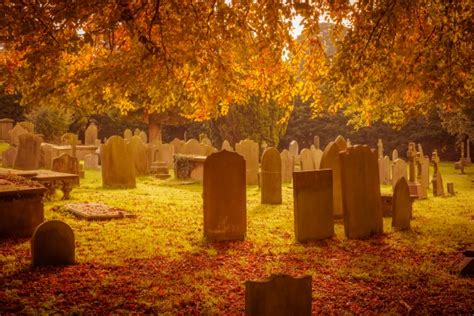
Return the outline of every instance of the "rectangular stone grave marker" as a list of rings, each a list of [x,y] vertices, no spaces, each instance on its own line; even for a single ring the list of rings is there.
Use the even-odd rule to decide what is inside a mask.
[[[89,220],[107,220],[111,219],[132,218],[136,218],[136,215],[132,214],[125,210],[119,208],[113,207],[100,203],[72,203],[65,205],[65,209],[77,216],[84,219]]]

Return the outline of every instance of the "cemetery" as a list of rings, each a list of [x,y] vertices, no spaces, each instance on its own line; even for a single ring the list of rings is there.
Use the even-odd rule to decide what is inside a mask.
[[[34,2],[8,1],[0,4],[0,35],[0,65],[8,66],[0,74],[0,315],[33,314],[273,315],[474,314],[474,165],[470,157],[473,148],[472,69],[467,64],[473,43],[463,28],[473,16],[465,0],[456,6],[437,2],[402,4],[386,0],[370,5],[362,1],[291,1],[259,2],[210,1],[186,2],[160,1],[113,2],[100,0],[93,4],[86,2]]]

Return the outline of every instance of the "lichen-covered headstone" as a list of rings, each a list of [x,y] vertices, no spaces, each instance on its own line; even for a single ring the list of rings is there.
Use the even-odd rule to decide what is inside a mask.
[[[39,225],[34,232],[31,241],[32,265],[35,266],[53,266],[74,264],[75,260],[75,241],[74,234],[70,226],[63,222],[58,220],[50,220]]]
[[[381,197],[378,170],[378,157],[377,152],[373,151],[367,146],[356,145],[340,153],[341,178],[342,192],[344,224],[345,234],[347,238],[354,239],[361,239],[366,238],[374,234],[378,234],[383,232],[383,222],[381,206]]]
[[[335,142],[330,142],[326,147],[321,158],[320,169],[331,169],[333,172],[332,176],[333,188],[333,206],[334,216],[337,218],[342,218],[343,214],[342,195],[341,179],[341,175],[340,158],[339,153],[345,149],[340,148]]]
[[[91,122],[87,128],[85,132],[85,145],[95,145],[98,138],[98,129],[95,123],[93,122]]]
[[[288,150],[284,149],[280,154],[282,170],[281,175],[282,173],[282,182],[291,182],[292,180],[292,175],[294,167],[293,158],[290,154]]]
[[[135,168],[131,153],[122,137],[114,135],[108,139],[106,143],[102,145],[101,150],[102,180],[104,188],[136,188],[135,172]]]
[[[272,147],[267,147],[262,156],[261,171],[261,204],[282,204],[282,189],[281,185],[282,181],[281,172],[281,159],[280,154],[276,148]]]
[[[246,177],[247,185],[258,185],[259,157],[259,145],[254,141],[249,139],[245,139],[236,144],[236,152],[244,157],[246,168]]]
[[[286,316],[290,315],[307,316],[311,315],[312,307],[312,276],[307,276],[296,278],[286,275],[272,275],[269,279],[258,281],[245,281],[245,315],[250,316]]]
[[[395,186],[392,201],[392,227],[396,230],[406,230],[410,229],[410,221],[412,214],[412,204],[409,191],[408,184],[405,177],[401,177],[397,182]]]
[[[295,233],[296,239],[301,242],[312,240],[319,240],[332,237],[334,233],[333,196],[332,173],[331,169],[324,169],[320,170],[293,172],[293,179],[294,213]]]
[[[204,231],[204,236],[210,241],[239,240],[245,239],[247,222],[246,215],[246,193],[245,170],[245,161],[242,156],[234,152],[223,150],[207,157],[204,163],[203,186]]]
[[[303,171],[313,170],[315,169],[314,166],[313,156],[311,150],[305,148],[301,150],[300,155],[300,170]]]
[[[18,135],[19,143],[17,153],[15,158],[14,167],[16,169],[27,170],[31,170],[38,169],[40,161],[41,155],[41,145],[42,141],[40,137],[34,134],[29,133]]]

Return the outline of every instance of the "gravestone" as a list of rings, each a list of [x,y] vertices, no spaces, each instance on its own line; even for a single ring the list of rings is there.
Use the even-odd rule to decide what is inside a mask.
[[[395,186],[392,201],[392,225],[393,229],[397,231],[402,230],[410,230],[410,220],[412,216],[412,204],[409,191],[408,184],[405,177],[401,177],[397,182]]]
[[[333,193],[332,172],[329,168],[320,170],[293,172],[294,217],[295,229],[295,236],[297,241],[302,242],[310,240],[319,240],[329,238],[334,235],[334,223],[333,200],[332,191]]]
[[[454,196],[455,194],[454,187],[454,183],[447,183],[447,191],[450,196]]]
[[[205,156],[209,156],[209,155],[218,151],[217,149],[210,145],[205,144],[201,144],[203,152],[204,157]]]
[[[144,131],[140,131],[139,135],[138,135],[141,139],[144,144],[147,144],[148,143],[148,139],[147,135]]]
[[[407,180],[407,166],[406,162],[403,159],[399,158],[392,162],[392,188],[394,188],[399,179],[403,177]]]
[[[86,154],[84,158],[84,168],[87,169],[91,169],[95,170],[99,168],[99,156],[96,154]]]
[[[261,204],[282,204],[282,176],[281,174],[282,170],[280,153],[273,147],[268,147],[264,152],[262,156],[261,171]]]
[[[378,161],[377,152],[373,151],[367,146],[356,145],[347,149],[347,151],[340,153],[341,178],[344,222],[344,228],[346,237],[352,239],[361,239],[366,238],[374,234],[378,234],[383,232],[383,223],[381,207],[381,197],[377,161]]]
[[[9,143],[12,145],[18,145],[19,143],[19,137],[20,135],[28,133],[28,131],[18,123],[8,132],[9,136]]]
[[[317,148],[313,145],[312,145],[310,149],[312,153],[314,168],[315,170],[320,169],[320,164],[323,152],[321,149]]]
[[[139,128],[135,128],[133,135],[134,136],[138,136],[139,137],[141,130]]]
[[[31,170],[38,169],[40,160],[41,150],[41,138],[34,134],[30,133],[22,134],[18,137],[19,142],[18,149],[15,159],[14,166],[15,169],[27,170]]]
[[[158,146],[157,144],[157,149],[153,158],[153,161],[160,161],[165,162],[168,168],[173,168],[174,164],[174,162],[173,158],[175,153],[174,150],[175,149],[173,145],[169,144],[159,144]]]
[[[416,175],[416,171],[417,153],[415,147],[415,143],[411,142],[408,145],[407,155],[408,161],[408,183],[410,191],[410,195],[416,196],[417,198],[421,198],[423,195],[422,189],[420,184],[417,180]]]
[[[249,139],[245,139],[236,144],[236,152],[244,157],[245,161],[246,171],[246,177],[247,185],[258,185],[259,157],[259,148],[258,144],[254,141]]]
[[[9,142],[10,140],[9,132],[13,129],[14,123],[15,122],[13,119],[5,118],[4,119],[0,119],[0,140],[4,141]]]
[[[224,140],[222,144],[221,150],[234,151],[232,147],[229,142],[230,141]]]
[[[245,281],[245,315],[250,316],[287,316],[291,315],[306,316],[310,316],[312,309],[312,276],[307,276],[296,278],[286,275],[272,275],[270,278],[262,281]]]
[[[126,129],[124,132],[124,137],[122,137],[126,140],[128,140],[133,136],[133,132],[130,129]]]
[[[335,140],[334,142],[337,144],[341,151],[343,151],[347,149],[347,143],[343,136],[339,135],[338,135]]]
[[[149,174],[148,148],[146,144],[144,144],[139,136],[132,136],[127,143],[127,149],[131,156],[135,169],[135,176],[144,176]]]
[[[102,180],[104,188],[136,188],[135,172],[135,168],[133,159],[124,139],[119,136],[114,135],[108,139],[106,143],[101,146],[101,152]]]
[[[438,155],[437,150],[434,150],[432,156],[432,160],[431,158],[434,167],[434,171],[432,179],[433,196],[443,196],[444,194],[444,190],[443,183],[439,168],[440,159]]]
[[[427,191],[428,187],[427,184],[429,181],[429,161],[426,166],[425,157],[421,155],[423,153],[421,152],[417,152],[416,157],[416,182],[420,184],[419,185],[418,198],[422,199],[427,198]]]
[[[378,160],[380,183],[383,184],[390,184],[391,177],[391,173],[390,171],[392,162],[391,164],[390,158],[386,155],[385,157],[381,158],[379,156]]]
[[[64,153],[59,156],[53,159],[52,162],[52,169],[50,170],[57,172],[74,174],[79,175],[79,163],[78,159],[66,153]]]
[[[182,154],[188,155],[192,155],[205,156],[205,154],[203,146],[195,139],[190,139],[184,144],[181,151],[182,151]]]
[[[380,158],[384,156],[384,152],[383,143],[381,139],[378,139],[377,145],[378,157]]]
[[[314,166],[313,157],[311,150],[305,148],[301,150],[300,155],[300,170],[302,171],[315,170]]]
[[[292,140],[289,145],[289,149],[288,149],[290,154],[293,159],[294,164],[297,165],[299,164],[299,155],[298,157],[299,150],[299,146],[296,140]]]
[[[316,149],[320,149],[320,137],[317,135],[313,137],[313,143]]]
[[[17,147],[13,146],[9,146],[8,149],[3,152],[2,153],[2,167],[7,168],[12,168],[14,165],[15,159],[17,152]]]
[[[268,145],[266,141],[262,141],[260,148],[262,153],[268,148]]]
[[[420,159],[421,159],[421,165],[420,163],[421,171],[420,183],[425,189],[425,190],[429,188],[430,177],[429,174],[430,159],[427,157],[422,156]]]
[[[341,173],[340,158],[339,154],[342,149],[334,142],[330,142],[326,147],[321,158],[320,169],[331,169],[333,173],[332,175],[333,189],[333,206],[334,216],[337,218],[342,218],[343,214],[342,194],[341,179]]]
[[[87,128],[85,132],[85,145],[96,145],[96,141],[98,138],[98,129],[95,123],[93,122],[91,122]]]
[[[347,147],[352,147],[352,144],[349,138],[346,140]]]
[[[75,263],[75,241],[74,234],[70,226],[63,222],[58,220],[51,220],[41,223],[35,230],[32,237],[31,242],[32,266],[46,266],[69,265]]]
[[[398,150],[396,149],[395,148],[392,152],[392,161],[394,161],[399,158]]]
[[[210,139],[206,136],[205,136],[201,139],[200,143],[204,145],[212,146],[212,143]]]
[[[177,154],[182,154],[182,148],[184,145],[186,143],[182,140],[175,138],[169,143],[174,147],[174,153]]]
[[[282,171],[281,172],[282,178],[282,182],[291,182],[292,180],[292,175],[294,167],[293,159],[290,154],[288,150],[284,149],[280,154]]]
[[[71,146],[71,153],[72,157],[77,157],[76,148],[77,150],[78,137],[76,134],[72,133],[66,133],[61,136],[61,144],[67,145]]]
[[[25,121],[17,123],[26,130],[28,131],[26,132],[33,133],[34,135],[35,130],[35,126],[32,122]]]
[[[247,222],[246,217],[246,196],[245,161],[242,156],[234,152],[223,150],[207,157],[204,163],[203,188],[204,230],[204,235],[209,241],[241,240],[245,239]]]

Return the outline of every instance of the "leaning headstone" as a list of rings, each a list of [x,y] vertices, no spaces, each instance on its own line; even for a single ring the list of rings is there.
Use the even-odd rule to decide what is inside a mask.
[[[258,185],[259,156],[259,145],[254,141],[249,139],[245,139],[236,144],[236,152],[244,157],[245,161],[246,171],[246,177],[247,185]]]
[[[313,145],[312,145],[310,149],[312,154],[313,161],[314,167],[315,170],[320,169],[320,164],[323,152],[321,149],[317,148]]]
[[[282,181],[281,171],[282,171],[280,154],[276,148],[272,147],[268,147],[265,151],[262,156],[261,171],[261,204],[282,204],[282,189],[281,185]]]
[[[128,140],[133,136],[133,132],[130,129],[126,129],[124,132],[124,137],[122,137],[126,140]]]
[[[95,123],[93,122],[91,122],[87,128],[85,132],[85,145],[95,145],[98,138],[98,129]]]
[[[299,146],[296,140],[294,140],[290,142],[289,147],[289,152],[293,159],[294,164],[297,165],[299,164],[299,155],[298,157],[299,150]]]
[[[396,149],[395,148],[392,152],[392,161],[394,161],[399,158],[398,150]]]
[[[399,179],[403,177],[407,180],[407,166],[406,162],[403,159],[399,158],[392,162],[392,187],[394,188]]]
[[[392,203],[392,226],[394,230],[410,230],[410,220],[412,216],[412,204],[409,191],[408,184],[405,177],[401,177],[396,184],[394,188]]]
[[[245,316],[285,316],[292,315],[307,316],[311,315],[312,309],[312,276],[307,276],[296,278],[286,275],[272,275],[270,278],[262,281],[245,281]]]
[[[383,221],[381,207],[381,198],[379,178],[377,165],[378,157],[377,152],[373,151],[367,146],[356,145],[347,149],[347,151],[340,153],[341,178],[344,222],[344,228],[346,237],[352,239],[361,239],[366,238],[374,234],[378,234],[383,232]]]
[[[17,153],[15,158],[14,167],[16,169],[27,170],[31,170],[38,169],[40,160],[41,150],[41,138],[34,134],[29,133],[19,135],[19,144]]]
[[[311,240],[319,240],[329,238],[334,235],[334,225],[333,196],[332,171],[328,169],[321,170],[293,172],[293,179],[294,213],[295,233],[296,239],[300,242]]]
[[[245,239],[246,231],[246,196],[245,161],[242,156],[236,153],[223,150],[207,157],[204,163],[203,186],[204,231],[204,236],[211,241],[236,240],[241,240]]]
[[[332,179],[333,187],[333,206],[334,216],[337,218],[342,218],[343,214],[342,194],[341,179],[341,173],[340,158],[339,153],[343,150],[334,142],[330,142],[326,147],[321,158],[320,169],[331,169],[333,173]]]
[[[58,220],[52,220],[41,223],[34,231],[31,241],[32,266],[48,266],[69,265],[75,263],[75,241],[74,234],[70,226],[63,222]]]
[[[92,169],[94,170],[99,168],[99,156],[96,154],[86,154],[84,158],[84,168],[87,169]]]
[[[28,133],[28,131],[18,123],[8,132],[9,136],[9,143],[12,145],[18,145],[19,143],[19,137],[20,135]]]
[[[3,152],[2,153],[2,167],[7,168],[12,168],[14,165],[15,158],[17,153],[17,147],[13,146],[9,146],[8,149]]]
[[[284,149],[280,154],[282,171],[281,170],[282,178],[282,182],[291,182],[292,180],[292,175],[294,166],[293,162],[293,158],[290,154],[288,150]]]
[[[138,176],[144,176],[149,174],[148,148],[146,144],[144,144],[139,136],[134,136],[130,138],[127,144],[127,148],[132,158],[135,169],[135,174]]]
[[[4,119],[0,119],[0,140],[4,141],[9,142],[10,138],[9,134],[10,130],[12,130],[14,125],[14,121],[13,119],[5,118]]]
[[[59,156],[53,159],[52,162],[52,169],[50,170],[57,172],[74,174],[79,175],[79,163],[78,159],[66,153],[64,153]]]
[[[224,140],[222,144],[221,150],[234,151],[232,147],[229,142],[230,141]]]
[[[105,188],[136,188],[135,172],[135,168],[133,159],[124,139],[119,136],[114,135],[108,139],[106,143],[102,145],[101,150],[102,181]]]
[[[301,150],[300,155],[300,170],[303,171],[315,170],[314,165],[313,156],[311,150],[305,148]]]

